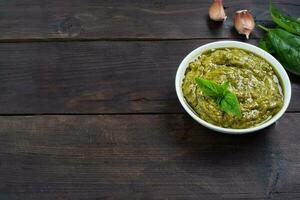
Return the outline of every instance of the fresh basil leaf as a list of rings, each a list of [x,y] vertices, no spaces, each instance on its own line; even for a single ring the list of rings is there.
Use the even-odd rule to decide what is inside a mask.
[[[228,90],[229,84],[229,82],[226,82],[221,85],[224,91]]]
[[[298,20],[291,17],[285,15],[277,8],[272,4],[270,4],[270,10],[269,8],[273,21],[281,27],[290,32],[295,34],[300,35],[300,23]]]
[[[259,47],[271,54],[274,53],[274,50],[273,50],[270,42],[267,35],[266,35],[261,39],[260,39],[259,43]]]
[[[204,79],[198,78],[195,79],[197,84],[200,88],[206,97],[207,96],[216,98],[219,97],[221,94],[222,96],[223,90],[224,90],[222,86],[212,81]]]
[[[269,45],[272,47],[272,52],[278,59],[285,68],[292,73],[297,74],[295,75],[300,75],[300,64],[299,66],[300,60],[300,37],[285,30],[280,28],[270,29],[260,25],[258,25],[259,27],[267,32],[265,37],[268,38]]]
[[[219,107],[220,107],[221,101],[223,100],[224,96],[218,96],[220,97],[216,98],[216,101]]]
[[[222,111],[229,113],[236,116],[241,116],[241,113],[239,104],[238,100],[236,96],[233,92],[229,91],[229,84],[230,83],[226,82],[222,84],[221,85],[209,80],[198,78],[195,79],[195,80],[197,84],[202,91],[205,96],[208,96],[214,99]]]
[[[291,33],[288,32],[282,29],[269,29],[269,30],[267,34],[270,42],[274,50],[275,54],[275,55],[284,67],[289,71],[295,74],[300,75],[300,37]]]
[[[268,47],[267,49],[266,39],[265,41],[262,37],[262,39],[260,39],[259,43],[259,47],[264,50],[270,53]]]
[[[225,95],[220,104],[220,107],[224,112],[229,113],[236,116],[240,117],[241,116],[241,112],[240,107],[238,100],[236,96],[233,92],[228,91]]]

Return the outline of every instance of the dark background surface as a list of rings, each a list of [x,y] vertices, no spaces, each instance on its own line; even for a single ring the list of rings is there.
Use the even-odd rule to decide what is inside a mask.
[[[209,42],[228,39],[243,41],[257,45],[263,33],[256,29],[247,41],[232,28],[232,16],[237,9],[250,9],[258,23],[273,26],[267,8],[268,1],[252,0],[225,0],[224,4],[229,19],[222,24],[217,24],[208,20],[207,13],[211,1],[197,0],[125,0],[121,1],[73,0],[34,1],[30,0],[5,0],[0,2],[0,185],[0,199],[60,199],[141,199],[145,200],[162,199],[300,199],[300,78],[291,75],[292,87],[292,99],[287,112],[277,123],[257,133],[241,136],[225,135],[213,132],[196,123],[182,109],[175,94],[174,79],[178,65],[185,55],[198,46]],[[295,17],[300,17],[300,0],[276,0],[278,7]]]

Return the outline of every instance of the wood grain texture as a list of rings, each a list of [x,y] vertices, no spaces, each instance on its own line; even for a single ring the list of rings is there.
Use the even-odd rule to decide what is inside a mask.
[[[185,55],[196,47],[215,40],[193,40],[187,41],[109,42],[77,42],[13,43],[1,43],[0,48],[0,105],[0,114],[45,113],[147,113],[174,113],[183,112],[175,93],[174,83],[177,67]],[[300,102],[296,99],[300,99],[300,83],[298,78],[293,76],[292,79],[293,97],[288,111],[300,111]],[[257,44],[257,40],[250,40],[252,44]]]
[[[223,25],[214,23],[208,20],[207,15],[211,0],[182,0],[178,1],[164,0],[124,0],[120,1],[114,0],[63,0],[42,0],[38,1],[30,0],[4,0],[0,2],[0,41],[12,40],[41,39],[117,39],[125,39],[136,38],[145,39],[158,38],[163,39],[204,38],[244,38],[236,33],[232,28],[232,19],[233,15],[236,10],[245,9],[251,10],[258,23],[264,22],[268,24],[272,24],[268,12],[268,0],[227,0],[224,4],[228,16],[228,20]],[[277,5],[292,16],[299,17],[300,2],[293,0],[273,0]],[[253,38],[261,36],[261,33],[257,29],[252,36]]]
[[[210,200],[223,199],[285,199],[289,197],[300,198],[300,181],[299,156],[300,148],[299,144],[300,140],[299,130],[300,118],[300,113],[288,113],[276,124],[256,134],[240,136],[217,134],[203,127],[192,120],[189,116],[182,114],[156,115],[123,115],[75,116],[12,116],[0,117],[0,199],[6,199],[104,199],[206,199]]]
[[[233,12],[239,9],[250,9],[258,22],[273,26],[267,10],[268,0],[225,0],[225,4],[228,20],[222,24],[213,23],[207,19],[207,10],[212,0],[100,0],[39,0],[1,0],[0,5],[0,134],[0,200],[64,200],[69,199],[118,200],[128,199],[132,200],[201,199],[209,200],[228,199],[300,199],[300,137],[299,133],[300,115],[300,78],[291,75],[293,96],[288,112],[274,125],[253,135],[238,136],[217,134],[199,125],[183,112],[175,94],[174,79],[178,65],[186,54],[200,45],[220,39],[242,39],[232,27]],[[299,17],[300,0],[273,0],[279,7],[293,16]],[[258,38],[263,34],[256,29],[250,38]],[[246,41],[257,45],[257,39]],[[88,115],[101,113],[105,115]]]

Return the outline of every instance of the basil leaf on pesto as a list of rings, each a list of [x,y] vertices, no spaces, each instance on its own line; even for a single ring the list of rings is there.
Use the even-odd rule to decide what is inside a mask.
[[[224,90],[222,86],[212,81],[211,81],[204,79],[199,78],[195,78],[197,84],[200,88],[204,94],[205,96],[214,97],[212,98],[217,98],[222,94]]]
[[[229,114],[240,117],[241,116],[241,112],[239,103],[237,98],[235,94],[228,89],[229,85],[228,81],[222,84],[218,84],[212,81],[205,79],[199,78],[195,78],[195,80],[197,84],[205,96],[212,97],[216,101],[219,106],[221,110]]]
[[[233,92],[228,91],[225,95],[220,103],[220,107],[224,112],[233,114],[234,115],[239,117],[241,116],[241,112],[238,100],[236,96]]]

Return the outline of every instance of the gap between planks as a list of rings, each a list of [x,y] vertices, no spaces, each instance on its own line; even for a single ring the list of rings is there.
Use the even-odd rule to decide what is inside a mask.
[[[12,113],[14,114],[6,113],[2,113],[1,112],[0,117],[7,116],[65,116],[95,116],[99,115],[104,116],[123,115],[184,115],[188,113],[182,112],[167,112],[163,113],[151,112],[147,112],[137,113],[129,112],[127,113]],[[297,113],[295,114],[300,113],[300,111],[287,111],[284,113],[291,113],[289,114]]]
[[[0,39],[0,43],[29,43],[50,42],[145,42],[150,41],[148,42],[153,42],[158,41],[156,42],[163,41],[182,41],[203,40],[235,40],[248,41],[261,39],[258,37],[254,37],[247,40],[243,38],[237,38],[231,37],[233,38],[227,37],[210,37],[208,38],[40,38],[20,39]]]

